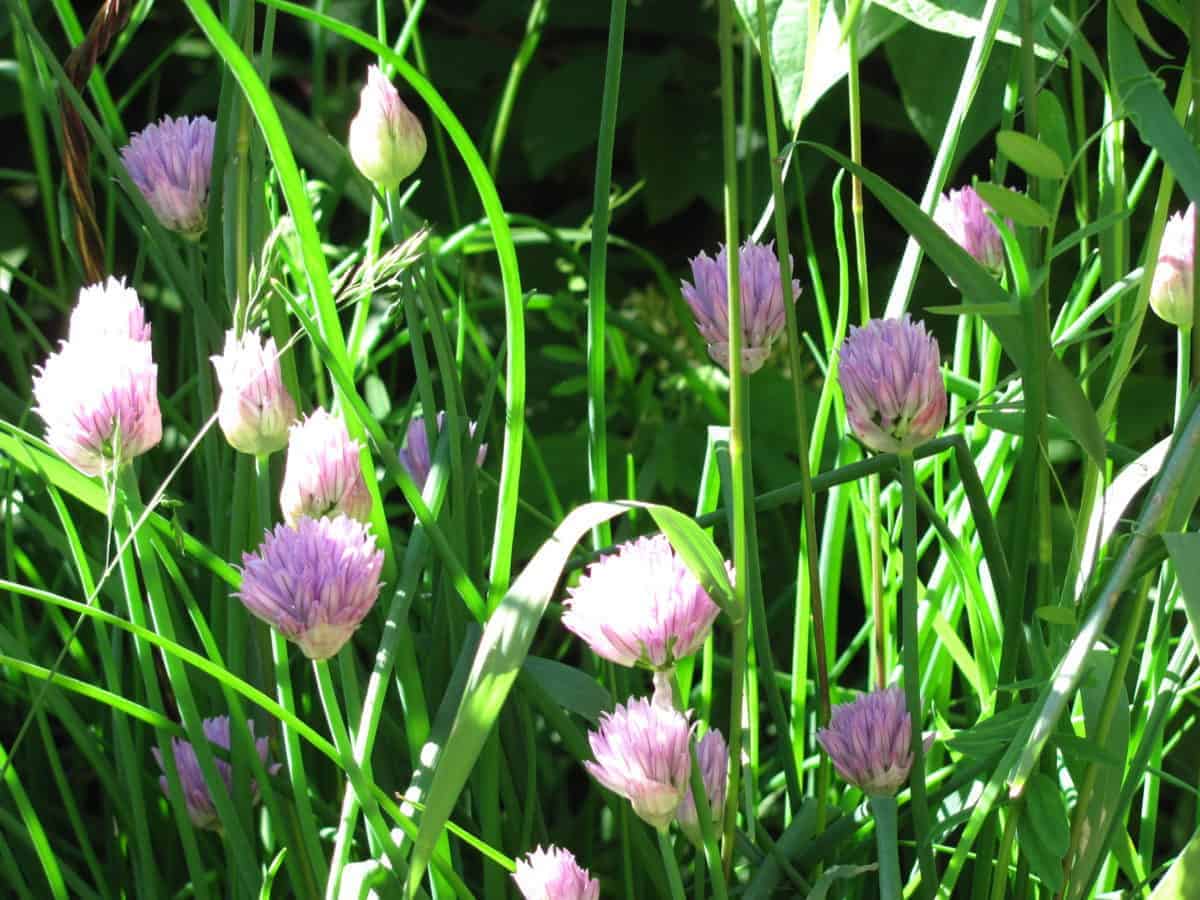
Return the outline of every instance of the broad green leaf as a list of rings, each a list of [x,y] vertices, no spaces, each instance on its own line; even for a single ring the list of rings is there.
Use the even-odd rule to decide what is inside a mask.
[[[1042,606],[1035,609],[1035,614],[1042,620],[1052,624],[1069,627],[1073,627],[1077,621],[1074,612],[1068,608],[1056,606]]]
[[[1093,650],[1088,657],[1088,672],[1080,687],[1084,718],[1084,741],[1096,747],[1117,763],[1084,761],[1066,756],[1075,784],[1082,785],[1088,767],[1093,764],[1100,766],[1092,793],[1084,814],[1081,836],[1073,870],[1088,872],[1107,849],[1100,841],[1119,809],[1122,779],[1130,743],[1131,720],[1128,695],[1123,682],[1119,687],[1114,714],[1104,740],[1100,740],[1099,731],[1103,708],[1114,666],[1114,655],[1102,650]],[[1091,886],[1081,883],[1072,883],[1067,900],[1081,900],[1088,895]]]
[[[1162,536],[1175,569],[1183,597],[1188,622],[1193,634],[1193,638],[1200,646],[1200,531],[1187,533],[1169,533]]]
[[[1138,0],[1115,0],[1115,4],[1126,24],[1141,42],[1161,57],[1166,58],[1170,56],[1154,38],[1140,10]]]
[[[1010,745],[1020,724],[1032,707],[1027,704],[1020,704],[1008,708],[963,730],[957,732],[945,742],[953,750],[975,760],[984,760],[997,754]]]
[[[1001,216],[1021,225],[1038,228],[1045,228],[1051,225],[1050,214],[1039,204],[1027,195],[990,182],[976,182],[974,186],[981,198],[986,202]]]
[[[807,895],[807,900],[825,900],[835,880],[842,880],[855,879],[878,869],[878,864],[873,863],[866,865],[843,865],[833,866],[827,871],[814,883],[812,891]]]
[[[765,4],[771,43],[771,65],[776,81],[778,101],[783,117],[791,128],[809,112],[827,91],[845,77],[848,71],[848,55],[841,39],[842,25],[837,12],[837,4],[824,4],[814,53],[813,68],[816,75],[803,85],[808,32],[808,0],[766,0]],[[881,43],[906,24],[904,20],[873,3],[858,18],[858,50],[860,59],[866,57]],[[735,0],[735,6],[751,39],[758,45],[757,0]],[[800,97],[802,85],[806,96]]]
[[[1145,142],[1157,150],[1191,201],[1200,203],[1200,156],[1189,135],[1176,119],[1159,82],[1147,67],[1137,47],[1135,38],[1120,16],[1107,16],[1109,57],[1114,89],[1122,105]]]
[[[1039,137],[1042,144],[1053,152],[1062,164],[1069,164],[1072,158],[1071,145],[1065,112],[1056,95],[1050,91],[1041,91],[1038,95],[1038,123]]]
[[[1031,778],[1024,795],[1024,801],[1018,822],[1018,845],[1021,853],[1029,862],[1031,871],[1051,890],[1056,891],[1063,885],[1063,861],[1069,844],[1070,826],[1062,790],[1054,780],[1041,772]]]
[[[576,668],[557,661],[529,655],[523,665],[524,673],[534,680],[543,691],[562,707],[594,723],[599,721],[601,713],[609,711],[613,708],[613,700],[608,691],[591,676]]]
[[[1184,850],[1174,861],[1151,895],[1149,900],[1193,900],[1195,893],[1195,886],[1200,880],[1200,830],[1193,837]]]
[[[1020,316],[1020,308],[1014,303],[1010,301],[1005,303],[993,304],[982,304],[970,303],[947,305],[928,306],[924,308],[924,312],[945,315]]]
[[[824,145],[808,142],[800,142],[822,152],[856,175],[901,226],[913,236],[929,256],[972,302],[991,304],[1009,303],[1011,299],[994,278],[949,237],[942,229],[911,200],[874,173]],[[1074,438],[1097,465],[1102,465],[1105,457],[1105,442],[1094,411],[1075,377],[1047,346],[1042,354],[1050,410],[1066,424]],[[1023,325],[1011,317],[985,315],[984,319],[999,339],[1005,351],[1023,372],[1029,370],[1032,355],[1025,342]]]
[[[997,147],[1004,153],[1018,166],[1026,172],[1034,176],[1059,180],[1065,176],[1065,161],[1051,148],[1026,134],[1011,130],[1001,130],[996,137]]]
[[[874,0],[873,5],[881,6],[901,16],[922,28],[953,35],[962,38],[974,38],[980,32],[985,0]],[[1059,60],[1059,50],[1046,31],[1043,21],[1052,4],[1047,0],[1037,0],[1033,5],[1033,16],[1035,28],[1035,53],[1043,59],[1054,61]],[[1020,6],[1016,0],[1009,0],[1004,10],[1001,26],[997,33],[997,40],[1013,46],[1021,46]]]

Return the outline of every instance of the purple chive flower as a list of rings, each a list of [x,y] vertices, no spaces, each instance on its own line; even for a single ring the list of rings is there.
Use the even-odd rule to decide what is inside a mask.
[[[307,658],[318,660],[330,658],[342,648],[374,605],[379,593],[383,555],[365,525],[341,514],[335,518],[301,518],[293,528],[281,524],[267,534],[255,554],[243,554],[243,581],[237,596],[251,612],[300,646]]]
[[[516,867],[512,877],[525,900],[599,900],[599,882],[590,876],[588,871],[578,865],[573,854],[565,849],[552,846],[543,851],[540,846],[525,857],[516,861]]]
[[[221,396],[218,408],[218,422],[230,445],[240,452],[256,456],[268,455],[287,446],[289,427],[298,415],[295,402],[283,384],[278,353],[274,340],[270,337],[264,343],[256,331],[245,332],[239,339],[231,329],[226,335],[223,355],[211,357],[221,386]]]
[[[135,293],[113,278],[104,283],[85,288],[71,320],[69,337],[35,374],[32,385],[38,414],[46,424],[46,441],[72,465],[87,475],[100,475],[116,469],[158,444],[163,434],[157,389],[157,368],[153,360],[148,326]]]
[[[742,321],[742,358],[744,371],[749,375],[761,368],[770,354],[773,342],[785,328],[785,303],[782,290],[779,262],[772,244],[760,245],[747,240],[739,250],[739,293]],[[703,251],[691,261],[693,283],[681,282],[681,290],[694,315],[697,328],[708,343],[708,351],[713,360],[727,369],[729,364],[727,249],[722,245],[714,261]],[[800,294],[799,281],[793,279],[790,303]]]
[[[662,534],[629,541],[591,566],[576,586],[568,590],[562,625],[585,641],[599,656],[624,666],[640,665],[661,670],[694,653],[704,643],[719,612],[719,608],[670,545],[668,539]]]
[[[204,779],[194,746],[189,742],[178,738],[171,738],[172,750],[189,816],[195,827],[221,831],[221,824],[207,784]],[[202,725],[205,736],[210,742],[227,751],[231,748],[231,724],[228,716],[203,719]],[[233,774],[230,762],[214,757],[215,766],[228,791],[233,793]],[[261,761],[266,764],[268,756],[268,737],[254,739],[255,749]],[[166,771],[163,755],[159,747],[152,747],[151,751],[161,770]],[[253,800],[256,804],[259,797],[259,785],[252,779],[249,784]],[[168,795],[168,780],[165,774],[158,779],[163,793]],[[279,770],[281,764],[276,763],[266,768],[271,775]],[[253,738],[254,723],[248,720],[247,726]]]
[[[286,521],[292,525],[305,516],[316,518],[344,514],[364,522],[369,520],[372,502],[362,473],[359,442],[351,440],[344,421],[319,408],[303,421],[291,426],[285,473],[280,496],[280,504]]]
[[[1150,295],[1150,305],[1157,315],[1167,322],[1181,328],[1190,328],[1193,323],[1193,287],[1194,281],[1196,206],[1192,202],[1183,213],[1176,213],[1168,219],[1161,242]]]
[[[131,287],[126,286],[124,279],[109,277],[106,281],[85,287],[80,290],[77,304],[70,317],[68,340],[101,339],[119,338],[137,341],[150,341],[151,329],[146,320],[144,309],[135,290]]]
[[[668,827],[685,793],[690,775],[689,741],[693,730],[686,715],[667,705],[640,698],[618,706],[613,712],[603,714],[599,729],[588,735],[595,762],[585,762],[586,770],[605,787],[629,800],[635,813],[649,824],[660,830]]]
[[[729,753],[727,743],[718,729],[710,729],[698,742],[696,750],[700,770],[714,823],[720,823],[724,812],[728,781]],[[702,841],[697,808],[690,782],[676,813],[676,822],[692,842],[699,845]]]
[[[986,214],[992,209],[979,195],[973,187],[968,186],[942,195],[934,212],[934,220],[957,243],[980,264],[998,276],[1004,270],[1004,249],[1000,234],[995,224]]]
[[[207,223],[207,209],[216,124],[205,116],[190,119],[166,117],[132,136],[130,142],[120,153],[129,175],[162,225],[194,240],[204,233]]]
[[[410,422],[406,432],[405,446],[399,451],[400,462],[419,488],[423,489],[432,466],[432,456],[423,416],[415,416]],[[476,456],[476,465],[482,466],[487,456],[487,443],[480,446]],[[446,413],[442,411],[437,413],[436,419],[437,431],[440,434],[444,428]],[[468,422],[469,434],[473,438],[476,428],[476,422]]]
[[[939,366],[939,349],[935,339],[921,323],[915,323],[906,315],[900,319],[872,320],[863,328],[851,328],[840,354],[839,378],[845,399],[847,417],[854,432],[862,443],[873,451],[894,453],[908,452],[935,436],[944,424],[947,410],[946,392]]]
[[[418,167],[426,152],[426,139],[421,123],[402,101],[395,87],[377,66],[373,65],[368,68],[367,82],[360,94],[360,107],[350,126],[348,144],[350,154],[357,168],[382,191],[394,189]]]
[[[913,760],[911,751],[912,719],[907,709],[904,693],[898,686],[863,695],[851,703],[834,706],[828,728],[820,729],[816,738],[830,758],[841,777],[867,794],[889,796],[895,795],[907,779]],[[931,737],[926,743],[927,748],[933,742]]]

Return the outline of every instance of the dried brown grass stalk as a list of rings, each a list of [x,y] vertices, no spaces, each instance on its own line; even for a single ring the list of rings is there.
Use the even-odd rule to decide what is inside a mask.
[[[79,112],[65,90],[60,90],[59,95],[62,125],[64,167],[75,211],[74,226],[79,253],[87,283],[95,283],[105,276],[104,247],[95,209],[95,200],[89,176],[90,160],[90,145],[87,132]],[[106,0],[94,18],[84,39],[67,58],[64,68],[73,87],[82,95],[85,85],[99,58],[108,48],[127,23],[133,4],[130,0]]]

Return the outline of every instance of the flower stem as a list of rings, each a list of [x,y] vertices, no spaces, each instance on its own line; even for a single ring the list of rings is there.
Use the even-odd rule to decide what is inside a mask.
[[[686,900],[681,874],[667,828],[657,829],[658,842],[670,888],[672,900]]]
[[[695,742],[690,743],[691,766],[690,784],[697,812],[697,818],[703,842],[702,852],[712,883],[714,900],[727,900],[727,888],[718,847],[713,814],[700,768]],[[697,892],[702,891],[703,879],[699,878],[699,869],[697,865]]]
[[[918,618],[917,571],[918,541],[916,517],[917,502],[914,459],[911,451],[899,454],[900,478],[902,494],[903,594],[902,606],[903,626],[903,659],[904,687],[908,709],[912,719],[911,744],[913,763],[910,773],[911,804],[923,895],[930,895],[937,884],[937,874],[929,837],[930,826],[926,795],[923,735],[921,726],[923,720],[920,693],[920,664]]]
[[[879,892],[880,900],[899,900],[902,896],[902,884],[899,865],[898,848],[898,823],[897,802],[894,796],[869,796],[869,804],[874,818],[879,872]]]

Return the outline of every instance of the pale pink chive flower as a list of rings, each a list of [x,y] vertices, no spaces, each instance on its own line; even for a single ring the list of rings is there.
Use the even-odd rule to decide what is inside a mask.
[[[547,847],[544,851],[540,846],[525,857],[516,861],[515,871],[512,877],[525,900],[599,900],[599,882],[591,876],[587,869],[580,867],[571,851],[553,846]]]
[[[727,743],[718,729],[710,729],[699,741],[696,748],[697,759],[714,824],[720,823],[724,812],[728,781],[729,752]],[[689,783],[683,799],[676,812],[676,820],[681,829],[693,843],[700,845],[703,839],[700,828],[698,813],[689,777]]]
[[[772,242],[762,246],[748,239],[739,250],[739,296],[741,311],[743,369],[748,375],[760,369],[769,357],[773,342],[785,330],[786,314],[779,264]],[[681,281],[681,291],[693,313],[698,330],[707,342],[710,357],[724,368],[729,367],[729,340],[727,276],[727,250],[722,244],[715,260],[702,252],[691,261],[693,283]],[[800,292],[799,280],[793,280],[791,294],[785,302],[793,303]]]
[[[597,655],[621,665],[666,669],[701,648],[720,610],[662,534],[629,541],[591,565],[577,585],[569,589],[562,621],[564,626],[587,643]]]
[[[216,124],[205,116],[172,118],[168,116],[132,136],[130,142],[121,152],[122,159],[130,177],[162,225],[191,239],[196,239],[205,232]]]
[[[422,416],[415,416],[410,422],[406,431],[405,445],[399,452],[399,461],[419,488],[423,489],[432,466],[432,455],[424,420]],[[486,458],[488,448],[486,443],[480,446],[476,456],[476,465],[482,466]],[[444,427],[446,415],[445,411],[439,411],[436,417],[437,433],[441,433]],[[473,438],[476,428],[476,422],[468,422],[469,434]]]
[[[1181,328],[1190,328],[1193,323],[1193,286],[1194,282],[1196,207],[1192,202],[1183,213],[1176,213],[1168,219],[1161,242],[1150,295],[1150,304],[1157,315],[1167,322]]]
[[[373,64],[368,70],[367,82],[360,94],[360,107],[350,125],[348,142],[349,152],[358,170],[382,191],[394,189],[418,167],[426,152],[426,137],[420,122],[402,101],[396,89],[379,68]]]
[[[70,317],[68,340],[123,338],[138,341],[150,341],[151,329],[147,322],[144,309],[135,290],[125,284],[124,278],[119,280],[110,276],[106,281],[83,287],[80,291],[77,304]]]
[[[189,817],[196,828],[221,830],[221,825],[211,794],[203,776],[195,749],[190,742],[172,737],[172,751]],[[203,719],[203,731],[209,742],[227,751],[231,748],[231,724],[228,716]],[[214,756],[215,766],[229,793],[233,794],[233,773],[230,763]],[[269,750],[267,736],[254,739],[255,749],[261,761],[266,764]],[[159,747],[152,747],[151,751],[161,770],[166,771],[163,755]],[[249,783],[253,802],[257,803],[259,798],[259,786],[253,779]],[[169,793],[168,778],[164,775],[158,779],[164,795]],[[266,768],[271,775],[279,770],[281,764],[276,763]],[[248,720],[247,726],[253,738],[254,723]]]
[[[120,338],[71,340],[63,342],[59,351],[51,355],[32,379],[37,412],[46,424],[46,439],[53,449],[85,475],[99,475],[115,470],[157,445],[163,434],[157,387],[157,367],[152,359],[150,342]]]
[[[906,315],[900,319],[872,320],[863,328],[851,328],[840,354],[839,379],[845,399],[847,417],[854,432],[863,444],[877,452],[900,453],[910,451],[934,437],[944,424],[947,410],[947,396],[939,364],[939,350],[936,340],[921,323],[914,322]]]
[[[685,793],[690,775],[689,743],[692,729],[687,716],[666,704],[652,702],[646,698],[637,698],[602,716],[599,729],[589,733],[589,742],[596,762],[585,762],[586,770],[608,789],[629,800],[635,813],[650,825],[660,830],[668,827]]]
[[[223,355],[211,357],[221,388],[221,396],[218,407],[218,422],[230,445],[240,452],[256,456],[268,455],[287,446],[289,428],[297,416],[296,404],[283,383],[278,353],[273,337],[263,341],[257,332],[249,331],[238,337],[232,329],[226,335]]]
[[[344,514],[364,522],[369,520],[372,503],[363,475],[360,457],[360,443],[351,439],[343,420],[322,409],[318,409],[301,422],[291,426],[285,471],[280,498],[280,505],[286,521],[292,525],[305,516],[316,518]]]
[[[852,703],[834,706],[828,728],[819,729],[817,739],[830,758],[841,777],[869,795],[894,796],[907,779],[913,761],[911,745],[913,723],[902,691],[898,686],[862,695]],[[932,743],[931,735],[925,742],[926,750]]]
[[[942,195],[934,212],[934,220],[947,234],[981,265],[997,275],[1004,270],[1004,247],[999,231],[987,214],[992,209],[979,195],[973,187],[968,186]]]
[[[376,547],[375,538],[363,524],[341,514],[335,518],[300,518],[294,528],[281,524],[267,534],[255,554],[243,554],[242,586],[236,595],[252,613],[298,644],[308,658],[318,660],[330,658],[342,648],[374,605],[379,595],[383,552]]]

